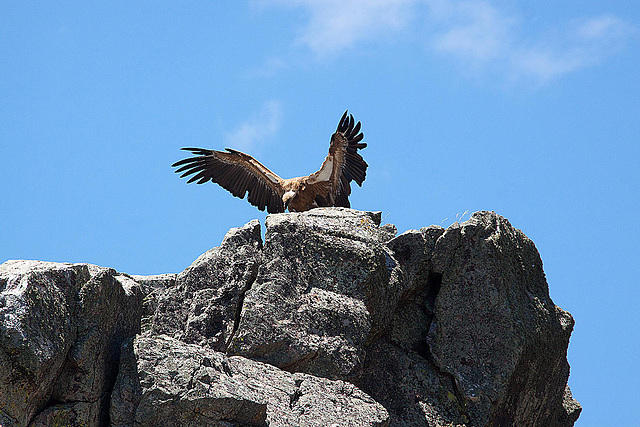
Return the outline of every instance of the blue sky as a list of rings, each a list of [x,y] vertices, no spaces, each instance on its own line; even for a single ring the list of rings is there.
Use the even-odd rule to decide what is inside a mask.
[[[354,185],[351,201],[355,209],[383,211],[384,222],[395,223],[400,231],[435,224],[446,226],[476,210],[495,210],[533,239],[541,253],[553,301],[573,314],[577,322],[569,350],[572,392],[584,407],[579,426],[631,425],[640,418],[637,359],[640,353],[639,268],[640,152],[640,4],[629,1],[540,2],[472,0],[323,1],[317,0],[239,2],[4,2],[0,16],[0,260],[25,259],[93,263],[133,274],[178,273],[203,252],[219,244],[226,231],[257,217],[264,225],[265,214],[213,184],[187,186],[169,166],[184,156],[179,147],[234,148],[248,152],[284,178],[316,172],[326,155],[330,136],[347,107],[362,124],[368,146],[362,153],[370,167],[362,189]]]

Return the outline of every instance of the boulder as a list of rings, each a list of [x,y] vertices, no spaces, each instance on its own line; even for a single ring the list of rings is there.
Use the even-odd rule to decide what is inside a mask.
[[[23,426],[33,421],[33,425],[51,425],[52,419],[63,425],[98,425],[107,423],[110,392],[114,385],[119,363],[121,341],[139,332],[142,295],[136,283],[130,278],[111,269],[85,264],[67,264],[31,261],[8,261],[0,266],[0,373],[0,410],[6,419],[5,424]]]
[[[574,323],[570,314],[555,306],[551,300],[540,257],[532,241],[503,218],[491,212],[478,212],[462,225],[450,227],[437,240],[429,269],[442,277],[426,342],[438,369],[452,375],[472,424],[511,425],[560,425],[564,413],[563,398],[569,372],[566,356],[569,339]]]
[[[91,278],[79,289],[75,306],[74,321],[76,332],[76,338],[68,353],[62,370],[58,376],[50,397],[51,401],[65,403],[81,402],[93,405],[92,419],[83,421],[90,426],[105,422],[108,418],[109,395],[114,385],[118,370],[122,342],[140,332],[140,325],[142,302],[142,294],[137,283],[127,276],[107,268],[95,268]]]
[[[582,408],[566,393],[569,368],[566,358],[569,337],[573,327],[573,318],[551,301],[539,254],[531,241],[504,218],[492,212],[478,212],[462,224],[455,223],[447,229],[433,226],[404,233],[387,243],[405,273],[410,284],[401,300],[386,338],[394,345],[404,350],[404,354],[392,356],[386,365],[398,365],[404,356],[418,354],[433,367],[429,375],[433,384],[442,384],[440,398],[417,398],[413,412],[424,411],[428,425],[441,425],[441,421],[430,420],[425,405],[438,400],[445,407],[436,413],[450,415],[446,422],[474,425],[525,425],[558,426],[573,425]],[[405,409],[411,406],[411,393],[401,390],[394,401],[386,404],[393,418],[407,423]],[[390,394],[378,395],[366,374],[356,383],[381,402]],[[456,404],[447,408],[444,396]],[[395,403],[402,411],[389,409]],[[419,395],[420,387],[409,386]]]
[[[0,410],[4,420],[3,425],[27,425],[50,398],[55,383],[62,370],[69,352],[76,338],[77,330],[72,318],[75,308],[75,296],[84,283],[89,280],[90,274],[86,265],[57,264],[34,261],[12,261],[4,262],[0,267]]]
[[[266,223],[265,242],[262,256],[263,262],[259,269],[255,281],[246,292],[237,330],[227,352],[269,363],[286,370],[305,372],[333,379],[347,379],[358,372],[365,357],[367,343],[373,341],[389,324],[399,298],[406,284],[397,264],[383,244],[393,235],[379,227],[380,214],[343,209],[316,209],[307,213],[279,214],[269,216]]]

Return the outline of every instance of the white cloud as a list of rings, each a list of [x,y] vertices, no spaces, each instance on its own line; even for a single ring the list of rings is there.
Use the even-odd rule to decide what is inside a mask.
[[[261,145],[277,134],[281,127],[282,119],[282,107],[279,101],[272,100],[265,103],[260,110],[254,113],[245,121],[232,131],[225,135],[224,140],[226,146],[243,151],[254,151]]]
[[[474,62],[484,62],[501,57],[510,47],[511,39],[516,20],[484,1],[461,1],[437,0],[428,2],[430,9],[430,19],[446,28],[432,35],[432,44],[435,50],[453,55]]]
[[[552,37],[542,32],[536,33],[528,29],[519,18],[485,0],[426,0],[429,6],[428,20],[439,28],[430,35],[430,45],[435,52],[456,57],[463,67],[475,70],[485,68],[501,73],[513,79],[527,78],[543,83],[586,67],[598,64],[621,47],[632,32],[632,28],[621,19],[608,15],[600,16],[568,23],[564,31],[556,28],[543,30],[553,32]]]
[[[414,0],[267,0],[262,0],[257,4],[266,5],[298,6],[305,8],[310,16],[308,23],[301,30],[295,43],[308,47],[319,57],[326,57],[337,53],[362,41],[382,37],[406,27],[414,13],[414,5],[419,2]]]
[[[310,18],[300,30],[296,43],[307,48],[319,58],[325,58],[357,46],[363,42],[391,38],[401,30],[409,30],[421,35],[432,53],[452,58],[464,68],[477,72],[487,71],[516,79],[524,78],[543,83],[586,67],[596,65],[622,47],[634,29],[616,16],[606,15],[568,22],[565,27],[529,28],[514,6],[497,6],[498,2],[485,0],[256,0],[257,4],[265,6],[278,5],[284,7],[295,6],[305,8]]]
[[[633,30],[630,26],[621,20],[611,15],[605,15],[603,16],[586,20],[579,25],[576,31],[576,35],[583,40],[594,40],[599,41],[617,39],[628,36]]]
[[[529,31],[518,17],[514,16],[484,0],[426,0],[429,7],[429,15],[427,19],[439,28],[431,34],[430,45],[435,52],[454,56],[463,67],[473,69],[484,67],[492,71],[500,70],[503,74],[513,78],[532,78],[538,82],[543,83],[586,67],[596,65],[621,47],[628,36],[632,31],[631,27],[616,17],[605,15],[568,23],[564,31],[553,28],[553,36]]]
[[[560,76],[584,67],[593,62],[593,59],[585,55],[579,50],[554,52],[547,47],[534,48],[517,53],[515,51],[512,55],[513,74],[528,75],[533,77],[543,83]]]

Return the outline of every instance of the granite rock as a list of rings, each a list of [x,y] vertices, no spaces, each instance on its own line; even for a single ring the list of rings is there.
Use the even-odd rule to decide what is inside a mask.
[[[494,212],[476,212],[468,221],[448,227],[429,226],[397,235],[394,225],[381,225],[381,214],[341,208],[324,208],[298,213],[268,215],[263,241],[257,220],[229,231],[220,246],[207,251],[181,273],[137,277],[89,264],[68,264],[10,260],[0,266],[0,426],[87,425],[91,426],[194,425],[228,426],[253,425],[530,426],[572,426],[582,410],[567,386],[569,366],[565,355],[573,325],[572,315],[552,304],[540,257],[532,241]]]

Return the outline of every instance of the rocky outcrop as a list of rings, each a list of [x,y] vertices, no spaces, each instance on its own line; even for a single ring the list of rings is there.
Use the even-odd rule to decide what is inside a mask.
[[[393,225],[380,225],[380,213],[329,208],[267,216],[264,242],[257,220],[227,233],[221,245],[207,252],[181,273],[155,276],[133,276],[86,264],[60,264],[31,261],[8,261],[0,266],[0,425],[111,425],[115,426],[196,425],[367,425],[572,426],[581,410],[566,385],[569,372],[566,354],[573,318],[551,302],[539,255],[530,239],[493,212],[478,212],[468,221],[445,228],[432,226],[396,235]]]
[[[62,264],[34,261],[6,261],[0,268],[0,421],[2,426],[51,425],[107,425],[110,402],[110,393],[115,383],[120,361],[120,350],[123,340],[139,332],[142,296],[138,285],[130,277],[118,273],[114,270],[85,264]]]

